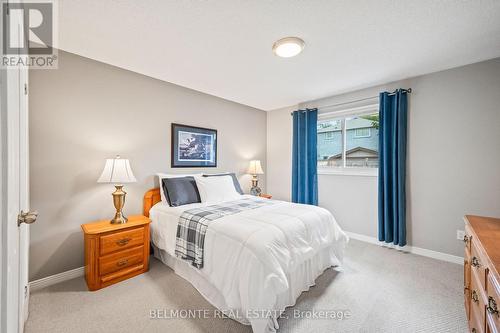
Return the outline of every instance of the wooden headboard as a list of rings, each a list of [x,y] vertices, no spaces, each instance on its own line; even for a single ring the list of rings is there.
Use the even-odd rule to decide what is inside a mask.
[[[144,196],[143,203],[143,215],[147,217],[149,217],[149,212],[152,207],[157,203],[161,201],[160,188],[158,187],[159,188],[154,188],[147,191]]]

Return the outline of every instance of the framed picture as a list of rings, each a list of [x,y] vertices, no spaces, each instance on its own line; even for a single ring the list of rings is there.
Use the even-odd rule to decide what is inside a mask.
[[[172,123],[171,134],[172,132],[171,143],[171,168],[182,167],[217,167],[217,130],[204,128]]]

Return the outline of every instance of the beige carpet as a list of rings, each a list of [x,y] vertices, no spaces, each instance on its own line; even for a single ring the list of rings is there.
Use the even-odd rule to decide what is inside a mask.
[[[291,332],[466,332],[467,325],[463,308],[462,279],[462,266],[435,260],[352,240],[348,247],[343,271],[328,270],[316,280],[317,285],[301,295],[295,307],[287,309],[286,315],[290,318],[280,320],[280,333]],[[171,332],[175,333],[194,332],[251,332],[250,328],[229,319],[212,318],[208,319],[150,319],[150,309],[206,309],[213,313],[214,308],[188,283],[156,259],[152,259],[151,266],[148,273],[95,292],[87,291],[84,279],[78,278],[31,293],[30,315],[26,325],[26,333],[39,332]],[[338,311],[349,310],[350,317],[342,320],[328,319],[293,319],[293,309],[324,311],[328,314]]]

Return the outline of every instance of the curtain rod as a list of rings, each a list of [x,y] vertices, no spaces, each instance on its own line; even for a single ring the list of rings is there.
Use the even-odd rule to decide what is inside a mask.
[[[324,106],[317,108],[320,109],[330,108],[332,107],[345,105],[363,101],[368,100],[374,99],[380,97],[378,96],[379,95],[360,99],[359,99],[347,102],[340,103],[329,105]],[[412,93],[412,88],[405,89],[403,88],[401,89],[397,89],[393,91],[388,94],[390,96],[394,95],[400,90],[404,93]],[[290,114],[293,115],[293,112]]]

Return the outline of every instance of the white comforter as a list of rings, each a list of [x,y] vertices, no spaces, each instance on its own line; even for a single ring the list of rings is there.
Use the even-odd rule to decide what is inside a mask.
[[[222,295],[228,308],[220,310],[229,311],[237,310],[245,318],[239,318],[240,322],[251,324],[254,333],[274,331],[276,321],[272,318],[254,315],[265,313],[269,310],[283,311],[277,308],[277,297],[290,288],[288,276],[300,265],[321,252],[328,251],[328,263],[324,269],[330,266],[340,265],[348,238],[338,225],[330,212],[320,207],[277,201],[274,204],[224,217],[211,222],[207,230],[204,247],[204,267],[199,271]],[[194,204],[177,207],[170,207],[164,203],[159,203],[150,210],[152,237],[153,243],[159,248],[174,256],[178,218],[184,211],[204,204]],[[300,290],[305,290],[310,286],[302,286]]]

